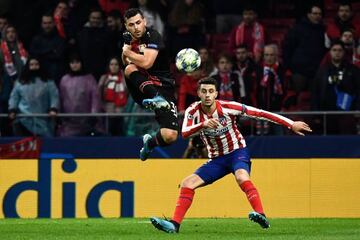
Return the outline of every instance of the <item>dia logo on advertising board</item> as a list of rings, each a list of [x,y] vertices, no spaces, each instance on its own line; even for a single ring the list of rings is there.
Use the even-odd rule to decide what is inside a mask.
[[[37,192],[38,200],[33,202],[35,208],[37,208],[37,217],[42,218],[48,218],[52,217],[51,213],[52,181],[52,161],[62,160],[63,162],[61,168],[63,172],[70,174],[74,173],[78,168],[77,163],[73,156],[69,154],[41,154],[41,156],[37,161],[38,178],[37,181],[24,180],[24,181],[17,182],[6,189],[3,199],[2,206],[3,213],[5,218],[20,218],[19,214],[17,210],[17,200],[22,193],[28,191],[33,191]],[[118,191],[121,195],[120,203],[115,202],[112,204],[119,204],[121,210],[118,215],[122,217],[134,217],[134,181],[126,181],[122,182],[111,180],[97,182],[87,193],[85,207],[87,217],[102,217],[99,205],[101,197],[108,191]],[[76,182],[62,182],[62,199],[58,199],[61,201],[62,217],[67,218],[77,217],[76,214],[77,199],[76,190],[77,192]]]

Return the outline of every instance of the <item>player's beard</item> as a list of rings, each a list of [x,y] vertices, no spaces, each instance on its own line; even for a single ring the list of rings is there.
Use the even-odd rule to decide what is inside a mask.
[[[139,32],[135,32],[132,34],[135,39],[138,40],[141,38],[142,38],[143,34],[144,36],[145,31],[137,31]]]

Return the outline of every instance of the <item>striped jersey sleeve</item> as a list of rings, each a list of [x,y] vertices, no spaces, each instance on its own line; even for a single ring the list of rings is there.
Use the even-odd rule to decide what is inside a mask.
[[[292,126],[294,122],[290,119],[283,116],[260,109],[236,102],[230,101],[232,102],[226,102],[220,101],[222,102],[222,106],[228,109],[229,109],[230,113],[234,114],[235,115],[242,115],[260,120],[266,120],[277,124],[282,125],[290,129],[291,129]]]
[[[237,149],[246,147],[246,143],[236,124],[236,115],[242,115],[257,119],[266,120],[291,128],[293,121],[285,117],[266,111],[242,104],[237,102],[229,101],[215,100],[216,108],[213,113],[204,113],[201,109],[201,102],[196,102],[186,109],[182,129],[182,135],[185,139],[199,133],[201,138],[207,147],[209,159],[210,159],[228,154]],[[204,122],[210,119],[217,119],[219,123],[216,128],[203,128]]]
[[[187,108],[184,115],[184,119],[182,127],[182,134],[183,138],[187,138],[192,136],[193,135],[197,135],[202,128],[203,124],[203,121],[199,122],[199,114],[200,102],[195,102]]]

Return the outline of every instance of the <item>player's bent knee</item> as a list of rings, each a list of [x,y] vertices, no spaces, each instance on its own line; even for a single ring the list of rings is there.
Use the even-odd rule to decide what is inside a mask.
[[[182,181],[180,186],[183,188],[187,188],[194,189],[193,182],[186,178],[187,179],[185,179]]]
[[[246,181],[250,180],[250,178],[249,174],[246,170],[242,169],[238,169],[235,174],[236,182],[237,180],[238,184],[241,184]]]
[[[124,72],[125,76],[128,77],[129,77],[131,73],[135,72],[133,71],[138,71],[138,67],[137,69],[136,65],[132,64],[130,64],[126,66]]]
[[[174,130],[168,130],[163,133],[165,134],[162,134],[163,140],[168,144],[170,144],[176,141],[178,136],[178,132]]]
[[[197,175],[195,174],[193,174],[187,177],[182,181],[180,186],[183,188],[189,188],[194,190],[199,187],[204,185],[204,181]]]

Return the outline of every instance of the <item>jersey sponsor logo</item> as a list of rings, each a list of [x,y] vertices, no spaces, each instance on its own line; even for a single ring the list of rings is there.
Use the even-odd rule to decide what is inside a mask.
[[[157,44],[149,43],[151,44],[147,44],[147,48],[149,48],[158,49],[158,45]]]
[[[220,129],[215,129],[205,130],[204,133],[205,135],[210,136],[219,136],[223,134],[228,131],[229,131],[229,127],[225,127]]]
[[[138,46],[139,52],[140,53],[144,53],[145,47],[146,49],[146,44],[142,44]]]

